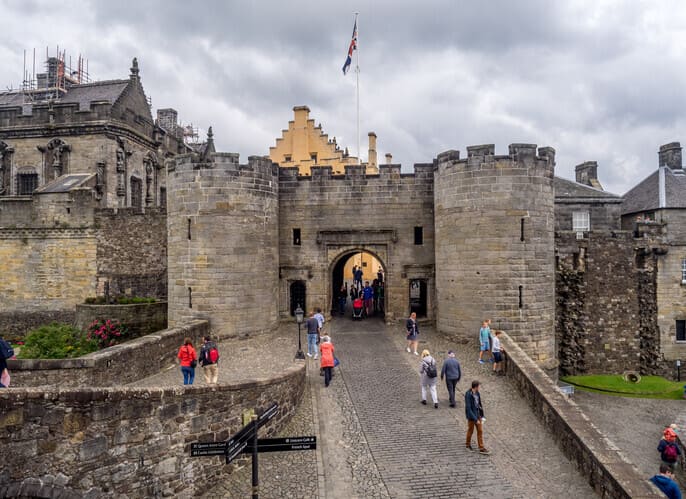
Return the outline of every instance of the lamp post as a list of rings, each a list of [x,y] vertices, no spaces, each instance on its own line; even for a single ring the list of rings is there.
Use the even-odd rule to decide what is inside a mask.
[[[301,343],[301,325],[303,321],[304,317],[304,312],[299,304],[294,312],[298,326],[298,349],[295,356],[295,359],[300,359],[304,360],[305,356],[302,350]]]
[[[680,374],[681,360],[676,360],[677,376],[677,381],[681,382]]]

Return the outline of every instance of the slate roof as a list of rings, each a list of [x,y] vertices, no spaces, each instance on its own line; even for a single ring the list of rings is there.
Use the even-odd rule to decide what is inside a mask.
[[[42,187],[35,192],[40,193],[52,193],[67,192],[75,188],[81,187],[86,181],[95,176],[93,173],[86,173],[84,174],[69,174],[61,176]]]
[[[622,211],[622,215],[650,211],[666,208],[686,208],[686,173],[682,170],[673,170],[668,167],[661,167],[654,172],[624,195],[624,202]],[[665,193],[664,204],[660,206],[660,178],[661,170],[664,177]]]
[[[556,202],[562,201],[566,199],[582,201],[621,202],[622,198],[621,196],[607,192],[597,188],[592,187],[559,177],[554,177],[553,185],[555,198]]]
[[[65,95],[60,98],[58,102],[63,103],[78,103],[80,108],[88,108],[91,102],[98,101],[107,101],[114,104],[129,84],[130,80],[109,80],[92,83],[69,86]],[[23,105],[23,92],[13,91],[9,92],[0,93],[0,107],[14,107]]]

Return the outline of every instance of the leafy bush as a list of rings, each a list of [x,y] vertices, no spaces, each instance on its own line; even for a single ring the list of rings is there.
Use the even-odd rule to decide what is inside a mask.
[[[126,340],[129,333],[127,328],[117,320],[103,320],[99,319],[94,321],[89,325],[87,333],[87,338],[95,342],[100,349],[112,346]]]
[[[68,324],[63,324],[55,322],[38,328],[29,332],[17,357],[27,359],[53,359],[78,357],[97,350],[97,343],[89,339],[83,331]]]

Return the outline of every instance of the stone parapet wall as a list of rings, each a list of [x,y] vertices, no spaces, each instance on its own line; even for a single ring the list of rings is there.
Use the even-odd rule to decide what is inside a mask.
[[[578,405],[564,395],[549,377],[507,334],[503,333],[501,337],[502,344],[506,352],[505,371],[542,423],[557,442],[564,454],[577,465],[579,472],[584,475],[600,497],[611,499],[662,497],[658,490],[629,462],[619,453],[616,446],[594,426]]]
[[[168,181],[168,282],[169,324],[173,326],[194,318],[210,320],[213,335],[221,337],[267,333],[278,328],[279,213],[278,206],[278,167],[265,158],[250,157],[248,164],[238,164],[238,155],[214,153],[208,158],[200,158],[196,155],[180,156],[169,166]]]
[[[12,386],[29,386],[33,387],[44,386],[74,387],[85,386],[100,386],[104,387],[125,384],[156,373],[174,363],[180,346],[186,336],[190,337],[196,345],[201,343],[201,337],[209,333],[209,324],[205,321],[192,321],[179,327],[165,330],[139,338],[74,359],[38,359],[8,360],[8,366],[12,376]]]
[[[434,190],[436,284],[438,313],[437,328],[445,333],[471,338],[477,333],[483,319],[491,318],[495,326],[506,329],[531,356],[551,369],[555,367],[554,312],[554,203],[553,178],[556,152],[550,147],[537,148],[535,144],[510,144],[508,156],[495,156],[495,145],[467,146],[467,157],[461,160],[459,151],[448,151],[438,155]]]
[[[37,311],[26,312],[20,311],[0,311],[0,336],[6,339],[16,340],[20,340],[24,338],[28,332],[41,326],[55,322],[70,324],[74,322],[75,313],[73,308],[63,310]]]
[[[93,305],[81,304],[76,306],[76,312],[74,322],[75,326],[85,331],[94,320],[117,320],[127,327],[132,337],[139,337],[167,329],[167,302],[131,304],[121,305]]]
[[[252,409],[259,414],[275,402],[279,405],[277,416],[260,430],[260,437],[273,436],[290,418],[302,398],[305,384],[305,365],[298,365],[275,377],[216,387],[197,386],[168,388],[131,388],[127,387],[38,389],[34,388],[9,389],[0,391],[0,447],[4,461],[0,473],[0,497],[122,497],[137,498],[179,496],[191,497],[202,494],[209,484],[216,484],[232,473],[233,465],[225,465],[223,456],[190,458],[191,442],[225,441],[242,427],[242,413]]]

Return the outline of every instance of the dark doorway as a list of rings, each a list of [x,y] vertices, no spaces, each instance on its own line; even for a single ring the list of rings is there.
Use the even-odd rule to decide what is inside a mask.
[[[363,254],[373,262],[377,262],[382,269],[385,276],[387,272],[382,263],[372,252],[362,251],[358,250],[347,254],[340,258],[332,270],[331,279],[331,299],[330,310],[332,316],[339,315],[340,311],[339,299],[341,292],[341,287],[347,282],[346,304],[348,308],[352,306],[350,295],[352,280],[352,275],[344,275],[346,266],[349,264],[352,258]],[[363,260],[363,283],[368,280],[372,289],[378,288],[377,274],[374,267],[377,264],[367,267],[367,262]],[[386,300],[384,289],[376,292],[377,299],[376,301],[377,305],[374,314],[377,317],[383,317],[384,315]]]
[[[343,275],[345,266],[352,254],[351,255],[345,256],[340,259],[335,266],[332,273],[332,300],[330,310],[332,316],[336,315],[339,310],[339,300],[338,302],[341,287],[344,283],[344,275]],[[349,297],[346,298],[349,302]]]
[[[295,311],[299,305],[304,312],[307,318],[306,303],[306,285],[304,281],[293,281],[290,286],[290,315],[293,316],[295,315]]]
[[[409,292],[410,312],[415,312],[418,317],[426,317],[427,313],[427,285],[426,280],[420,279],[412,279],[409,284]]]

